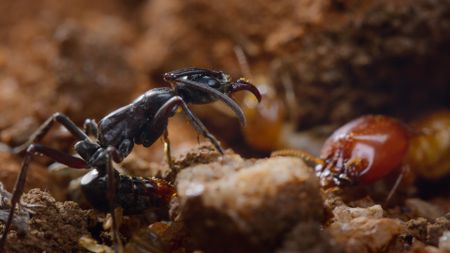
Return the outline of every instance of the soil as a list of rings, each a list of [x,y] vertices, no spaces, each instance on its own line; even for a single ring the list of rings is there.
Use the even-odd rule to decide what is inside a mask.
[[[89,227],[93,228],[96,222],[96,218],[92,211],[86,210],[81,210],[75,202],[56,202],[54,198],[38,189],[34,189],[23,195],[22,200],[26,206],[30,206],[31,213],[29,218],[24,221],[27,225],[25,230],[20,233],[14,230],[8,234],[8,242],[5,251],[10,252],[89,252],[78,246],[78,240],[83,235],[89,234]]]
[[[231,112],[221,104],[192,106],[193,111],[224,146],[234,149],[222,156],[207,144],[197,145],[201,139],[186,119],[177,115],[169,121],[169,135],[175,160],[173,170],[168,169],[161,140],[148,148],[137,146],[120,166],[121,172],[136,176],[158,176],[174,184],[180,195],[169,205],[170,213],[149,212],[138,216],[125,216],[120,231],[128,252],[213,252],[219,245],[223,251],[240,249],[259,252],[450,252],[448,239],[450,204],[450,138],[448,133],[450,90],[449,59],[450,25],[450,0],[386,0],[376,1],[333,0],[229,1],[211,0],[103,0],[98,1],[18,0],[0,2],[0,144],[0,181],[3,185],[0,220],[5,220],[9,199],[23,156],[10,153],[9,148],[22,144],[54,112],[67,114],[80,127],[87,118],[99,120],[113,110],[128,103],[150,88],[169,85],[161,79],[164,72],[187,67],[200,67],[225,71],[234,79],[245,77],[254,83],[263,94],[263,103],[259,106],[245,94],[234,96],[247,116],[248,126],[243,130]],[[313,184],[314,176],[304,181],[287,168],[293,164],[302,168],[298,160],[271,163],[270,152],[282,148],[302,148],[316,155],[325,138],[338,126],[360,115],[377,113],[386,114],[407,122],[418,143],[430,141],[430,146],[418,144],[411,161],[419,166],[388,207],[382,204],[394,180],[390,178],[376,184],[325,193]],[[86,173],[62,167],[43,157],[34,157],[22,201],[32,207],[20,211],[8,238],[7,252],[86,252],[90,249],[111,250],[111,233],[101,225],[109,221],[104,214],[94,211],[83,201],[75,179]],[[43,144],[68,153],[73,152],[74,138],[64,129],[55,126],[43,140]],[[448,118],[440,125],[430,125],[439,109],[441,119]],[[225,244],[223,237],[234,238],[242,244]],[[195,196],[185,193],[200,188]],[[316,210],[317,216],[311,215],[308,208]],[[278,174],[273,168],[286,172]]]

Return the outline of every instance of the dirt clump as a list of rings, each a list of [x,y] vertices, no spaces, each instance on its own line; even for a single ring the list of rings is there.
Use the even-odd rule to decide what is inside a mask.
[[[425,244],[434,246],[438,246],[439,242],[439,238],[443,235],[444,232],[450,230],[450,214],[428,221],[425,219],[420,217],[418,218],[409,220],[406,224],[409,232],[416,238]]]
[[[30,206],[29,210],[31,210],[30,217],[28,224],[28,231],[24,234],[18,234],[13,228],[9,233],[6,246],[6,252],[87,252],[78,246],[78,239],[83,235],[90,235],[89,228],[96,224],[96,219],[92,211],[81,210],[75,202],[56,202],[54,198],[38,189],[34,189],[23,195],[22,201],[26,206]]]
[[[345,252],[378,252],[383,249],[389,248],[392,244],[404,231],[404,226],[402,221],[398,219],[388,218],[383,217],[383,209],[378,205],[366,208],[354,208],[343,206],[336,207],[333,211],[334,215],[334,221],[327,227],[327,231],[331,234],[336,241],[338,245],[345,249]]]
[[[225,252],[246,252],[250,251],[269,252],[274,249],[282,238],[299,223],[312,221],[319,222],[323,216],[322,210],[323,206],[322,199],[319,193],[319,184],[311,169],[298,159],[280,157],[260,160],[246,160],[234,154],[228,154],[209,164],[202,164],[186,168],[178,174],[176,181],[180,205],[179,219],[189,229],[190,233],[202,249],[208,252],[214,252],[218,250]],[[315,226],[304,226],[307,228]]]

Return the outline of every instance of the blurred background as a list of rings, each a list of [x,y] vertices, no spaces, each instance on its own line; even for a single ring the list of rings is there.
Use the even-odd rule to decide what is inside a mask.
[[[263,102],[259,105],[244,93],[236,97],[248,117],[248,126],[242,130],[230,111],[220,104],[193,107],[195,112],[224,144],[247,156],[265,156],[273,150],[283,148],[301,148],[316,154],[326,137],[338,126],[360,115],[371,113],[379,113],[391,115],[407,122],[450,106],[450,0],[364,0],[282,0],[278,1],[202,0],[85,0],[70,1],[49,0],[0,1],[0,140],[11,145],[19,145],[51,114],[58,111],[66,114],[81,126],[85,118],[100,119],[114,109],[127,104],[146,90],[165,85],[161,77],[164,72],[187,67],[201,67],[225,71],[235,78],[244,76],[256,85],[264,95]],[[197,135],[182,116],[171,118],[169,132],[175,154],[180,153],[197,144]],[[136,154],[146,162],[162,161],[162,149],[159,141],[149,149],[138,149]],[[72,139],[63,131],[54,131],[47,139],[50,145],[69,150]],[[3,167],[0,177],[9,177]]]

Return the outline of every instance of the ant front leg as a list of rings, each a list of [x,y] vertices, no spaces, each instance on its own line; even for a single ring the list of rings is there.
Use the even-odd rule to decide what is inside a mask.
[[[167,118],[176,106],[181,106],[184,112],[188,119],[193,125],[193,126],[197,132],[209,140],[222,155],[225,153],[219,142],[208,130],[200,120],[193,113],[189,108],[181,96],[175,96],[170,99],[163,105],[159,108],[154,117],[154,122],[160,122],[162,118]]]
[[[215,147],[219,153],[223,155],[224,154],[224,150],[221,146],[219,142],[215,137],[215,136],[211,134],[205,126],[193,113],[188,107],[186,103],[182,101],[181,105],[185,114],[198,132],[206,138],[210,140],[210,141]]]
[[[58,112],[59,113],[55,113],[42,124],[30,137],[27,142],[13,149],[13,153],[20,153],[26,150],[30,144],[34,143],[39,141],[46,135],[53,125],[55,121],[63,125],[72,135],[81,140],[87,139],[88,137],[81,129],[76,126],[76,124],[63,114]]]
[[[95,136],[96,138],[98,131],[98,126],[95,120],[93,119],[87,119],[84,121],[83,128],[84,132],[89,136]]]
[[[116,200],[117,188],[117,183],[118,181],[116,177],[116,172],[113,167],[112,161],[119,162],[123,160],[122,156],[118,150],[114,146],[109,146],[106,150],[106,160],[107,178],[108,176],[107,185],[107,193],[112,221],[112,230],[113,241],[117,246],[117,252],[123,252],[123,246],[118,230],[119,229],[118,224],[118,219],[116,215],[117,199]]]
[[[20,199],[23,192],[29,165],[31,161],[32,156],[36,153],[48,156],[49,157],[56,161],[71,167],[80,169],[81,168],[87,168],[87,163],[83,160],[79,158],[71,156],[54,149],[38,144],[32,144],[27,148],[25,156],[22,163],[21,169],[17,178],[12,194],[10,211],[6,222],[4,228],[1,240],[0,241],[0,252],[3,250],[7,237],[9,230],[13,220],[15,208]]]
[[[168,130],[167,127],[164,131],[163,137],[164,147],[164,151],[167,161],[168,164],[170,169],[173,169],[173,161],[171,155],[171,149],[170,140],[168,136]]]

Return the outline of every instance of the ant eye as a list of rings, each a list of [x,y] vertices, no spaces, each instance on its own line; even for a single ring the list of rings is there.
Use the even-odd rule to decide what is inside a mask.
[[[207,83],[208,85],[209,86],[213,88],[219,88],[220,86],[220,84],[217,80],[213,79],[209,79]]]
[[[220,86],[220,82],[216,79],[209,76],[202,76],[195,80],[196,81],[200,83],[205,84],[212,88],[218,89]]]

